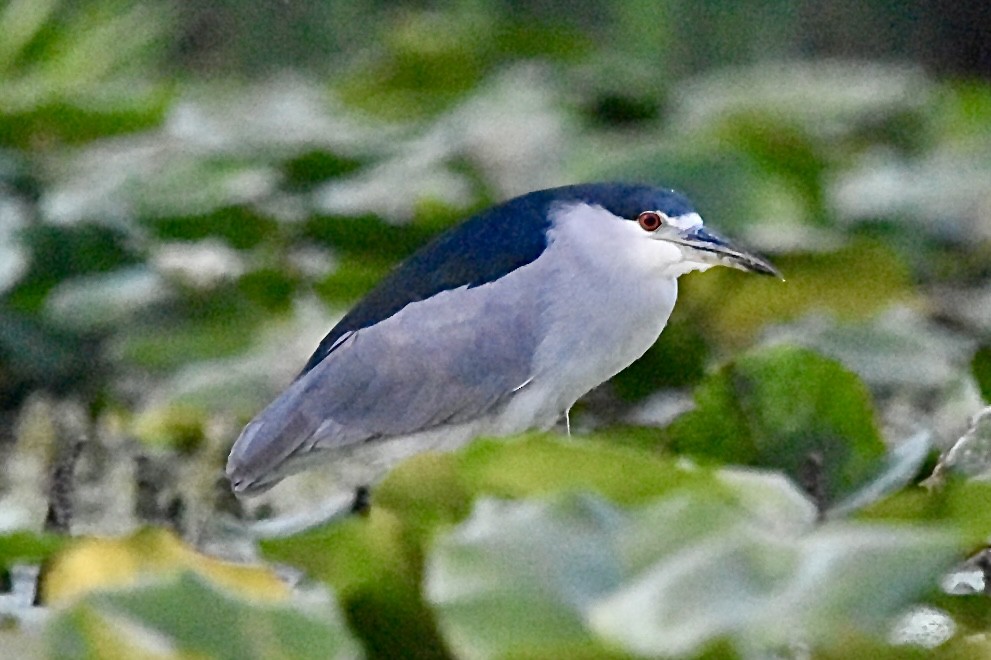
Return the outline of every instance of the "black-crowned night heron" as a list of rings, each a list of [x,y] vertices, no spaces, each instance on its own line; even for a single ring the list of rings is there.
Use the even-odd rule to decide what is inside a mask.
[[[391,273],[327,334],[294,382],[247,425],[230,453],[226,472],[237,494],[258,492],[319,460],[334,460],[340,481],[334,490],[370,485],[398,460],[427,449],[453,449],[478,436],[500,436],[553,427],[581,396],[630,365],[656,341],[674,308],[678,276],[720,264],[764,274],[779,275],[770,263],[707,231],[690,202],[677,192],[641,185],[598,183],[556,188],[523,195],[481,213],[438,237]]]

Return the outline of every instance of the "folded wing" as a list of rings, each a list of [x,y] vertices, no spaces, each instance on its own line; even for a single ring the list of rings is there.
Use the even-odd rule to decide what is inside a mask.
[[[498,408],[530,377],[540,319],[532,292],[514,285],[512,276],[476,287],[448,290],[408,305],[381,322],[343,334],[319,362],[303,374],[247,426],[231,452],[227,472],[237,492],[265,488],[293,469],[285,470],[286,462],[316,450],[330,450],[384,438],[401,437],[445,424],[471,421]]]

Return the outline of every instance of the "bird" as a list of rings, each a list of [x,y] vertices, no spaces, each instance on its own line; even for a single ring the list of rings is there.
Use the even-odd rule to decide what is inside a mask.
[[[634,362],[655,343],[673,312],[680,275],[720,265],[781,278],[771,262],[708,230],[689,199],[677,191],[647,184],[611,183],[578,184],[530,192],[481,212],[435,238],[394,269],[328,332],[293,382],[245,426],[230,452],[225,473],[236,496],[262,493],[288,475],[331,461],[335,489],[362,493],[404,458],[427,450],[449,451],[482,436],[509,436],[529,430],[549,430],[564,419],[578,399]]]

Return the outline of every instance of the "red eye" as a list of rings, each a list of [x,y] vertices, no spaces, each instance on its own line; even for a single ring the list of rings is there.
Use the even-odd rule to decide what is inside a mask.
[[[651,211],[647,211],[640,214],[637,220],[642,229],[649,232],[656,231],[663,223],[662,217],[659,213]]]

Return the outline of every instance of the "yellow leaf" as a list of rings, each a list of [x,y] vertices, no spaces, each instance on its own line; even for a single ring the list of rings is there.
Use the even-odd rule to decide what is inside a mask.
[[[164,529],[146,528],[128,537],[116,538],[83,538],[71,544],[54,558],[42,579],[42,597],[44,602],[57,605],[73,601],[95,590],[121,588],[158,577],[170,577],[184,570],[193,571],[208,581],[244,596],[262,600],[281,600],[289,596],[289,587],[266,567],[241,565],[223,561],[200,553],[187,546],[172,533]]]

